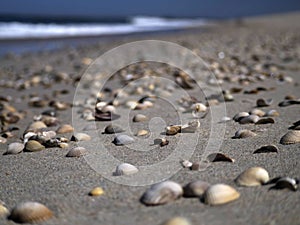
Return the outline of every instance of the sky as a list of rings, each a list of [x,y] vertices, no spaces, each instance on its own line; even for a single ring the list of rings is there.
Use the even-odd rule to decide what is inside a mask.
[[[209,17],[222,18],[246,16],[293,11],[300,11],[300,0],[104,0],[19,0],[1,0],[0,5],[0,15],[11,14],[54,16],[78,16],[91,17],[124,16],[134,16],[138,15],[159,16],[192,17]]]

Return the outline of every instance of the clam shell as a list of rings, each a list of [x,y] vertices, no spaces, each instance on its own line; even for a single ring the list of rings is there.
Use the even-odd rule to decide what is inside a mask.
[[[256,115],[260,117],[263,117],[266,113],[263,111],[259,109],[252,109],[250,112],[251,115]]]
[[[152,185],[142,196],[140,200],[143,204],[151,206],[167,204],[168,203],[174,201],[179,198],[183,195],[183,190],[181,186],[181,185],[172,181],[166,181]]]
[[[240,124],[244,124],[255,123],[259,120],[259,116],[253,114],[251,115],[250,115],[246,117],[244,117],[241,119],[239,121]]]
[[[47,127],[48,126],[57,126],[59,123],[59,121],[56,117],[48,116],[43,115],[40,120],[41,121],[45,123]]]
[[[119,146],[120,145],[125,145],[130,144],[134,142],[134,139],[131,137],[127,135],[123,134],[121,134],[114,138],[113,142],[114,144]]]
[[[183,217],[176,217],[172,218],[162,223],[161,225],[191,225],[191,222],[187,219]]]
[[[208,158],[207,156],[208,161],[213,162],[218,162],[223,161],[230,162],[234,162],[236,161],[232,158],[222,153],[213,153],[209,155],[208,154]]]
[[[230,186],[225,184],[216,184],[211,186],[204,192],[203,197],[204,203],[210,205],[219,205],[228,203],[233,201],[239,198],[240,197],[240,193]]]
[[[272,99],[264,99],[260,98],[262,99],[258,99],[256,102],[257,107],[266,107],[271,105],[273,101]]]
[[[81,133],[76,133],[71,137],[71,141],[87,141],[91,140],[91,136],[87,135],[89,134]]]
[[[125,131],[120,127],[119,126],[110,124],[111,125],[106,126],[104,132],[104,133],[109,134],[120,133]]]
[[[75,147],[70,150],[69,151],[66,155],[66,157],[79,157],[84,155],[88,152],[87,151],[84,147]]]
[[[207,110],[207,106],[203,105],[205,104],[199,103],[195,103],[197,104],[193,104],[191,107],[191,110],[198,112],[206,112]]]
[[[273,189],[285,189],[285,188],[289,189],[293,191],[297,191],[298,187],[298,185],[299,181],[295,179],[288,177],[282,177],[284,178],[280,178],[273,187],[270,188]]]
[[[138,114],[133,117],[133,122],[141,122],[149,120],[148,119],[148,117],[142,114]]]
[[[165,139],[167,138],[161,138],[163,139],[159,139],[161,140],[160,145],[161,147],[165,146],[169,144],[169,140]]]
[[[268,182],[270,178],[268,173],[264,168],[260,167],[252,167],[250,168],[249,168],[240,174],[235,180],[236,184],[240,186],[258,186],[264,184]]]
[[[256,125],[265,124],[271,124],[275,123],[275,120],[273,118],[269,117],[265,118],[261,118],[255,123]]]
[[[9,217],[9,219],[13,220],[14,222],[23,223],[32,223],[41,222],[50,219],[53,215],[52,211],[42,204],[37,202],[25,202],[19,204],[14,208],[13,208]]]
[[[263,146],[253,152],[253,154],[262,153],[276,152],[277,153],[279,149],[278,148],[277,146],[273,145],[266,145],[264,146]]]
[[[9,144],[7,148],[7,151],[4,153],[5,155],[10,154],[18,154],[23,151],[24,147],[25,147],[23,143],[14,142],[14,143]]]
[[[181,132],[184,133],[193,133],[198,129],[196,128],[200,127],[200,121],[198,120],[192,120],[194,121],[190,121],[188,124],[184,125],[181,126]]]
[[[249,113],[247,112],[240,112],[236,114],[233,118],[234,121],[238,122],[243,118],[249,116]]]
[[[104,194],[104,190],[100,187],[97,187],[93,189],[89,192],[90,197],[91,196],[99,196]]]
[[[273,109],[274,110],[270,110],[266,112],[265,116],[274,117],[281,115],[277,112],[279,111],[277,111]]]
[[[198,180],[196,181],[191,182],[184,186],[183,191],[184,189],[184,197],[201,197],[208,188],[210,185],[209,183],[204,181]]]
[[[32,152],[40,151],[46,148],[44,147],[46,146],[44,146],[37,141],[33,140],[30,140],[26,143],[25,148],[26,150]]]
[[[37,122],[33,122],[32,125],[31,123],[27,129],[28,130],[38,130],[44,128],[46,128],[47,127],[45,123],[41,121],[35,121]]]
[[[238,130],[235,134],[234,138],[247,138],[256,136],[257,135],[253,132],[249,130],[245,129],[240,129],[242,130]]]
[[[9,211],[1,202],[0,200],[0,218],[8,215],[9,213]]]
[[[146,130],[139,130],[136,135],[137,136],[144,136],[148,134],[149,132]]]
[[[138,172],[138,170],[135,166],[128,163],[123,163],[119,165],[116,168],[116,170],[113,175],[115,176],[130,175]]]
[[[71,133],[75,130],[74,129],[71,125],[67,124],[65,124],[61,126],[55,131],[59,134],[70,133]]]
[[[166,127],[166,134],[169,135],[175,135],[181,131],[181,126],[177,125],[174,125]]]
[[[280,143],[284,145],[299,143],[300,141],[300,130],[292,130],[288,131],[280,140]]]

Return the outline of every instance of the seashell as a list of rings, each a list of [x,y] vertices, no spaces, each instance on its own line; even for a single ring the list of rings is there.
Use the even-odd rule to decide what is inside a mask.
[[[27,130],[38,130],[44,128],[46,128],[47,127],[45,123],[41,121],[38,121],[34,122],[28,126]]]
[[[275,120],[273,118],[269,117],[267,118],[261,118],[255,123],[256,125],[265,124],[274,124],[275,122]]]
[[[260,98],[262,99],[258,99],[256,102],[257,107],[266,107],[271,105],[273,101],[272,99],[264,99]]]
[[[192,120],[194,121],[190,121],[188,124],[184,125],[181,126],[181,132],[184,133],[193,133],[198,129],[196,128],[200,127],[200,121],[198,120]]]
[[[269,188],[272,189],[283,189],[287,188],[293,191],[297,191],[299,182],[299,180],[288,177],[282,177],[284,178],[280,178],[273,187]]]
[[[60,143],[57,145],[61,148],[68,148],[69,146],[69,144],[67,143]]]
[[[240,93],[243,89],[244,88],[234,87],[230,89],[230,93]]]
[[[46,148],[44,147],[46,146],[44,146],[37,141],[33,140],[30,140],[26,143],[25,148],[26,150],[32,152],[40,151]]]
[[[223,95],[224,101],[228,102],[229,101],[234,101],[234,98],[232,94],[227,92],[225,93],[223,93]]]
[[[144,136],[148,134],[149,132],[146,130],[139,130],[136,135],[137,136]]]
[[[200,163],[198,162],[193,162],[193,164],[191,168],[190,169],[194,171],[198,171],[200,168]]]
[[[181,126],[179,125],[173,125],[166,127],[166,134],[169,135],[175,135],[181,131]]]
[[[136,101],[127,101],[125,104],[128,108],[133,109],[135,109],[138,104],[138,102]]]
[[[247,112],[240,112],[236,114],[233,118],[233,119],[235,122],[239,122],[242,118],[249,116],[249,113]]]
[[[232,138],[247,138],[256,136],[257,135],[253,132],[249,130],[245,129],[241,129],[236,132],[234,137]]]
[[[296,100],[297,99],[296,96],[292,95],[287,95],[286,97],[285,95],[285,100]]]
[[[66,157],[79,157],[84,155],[88,152],[87,151],[84,147],[75,147],[71,149],[66,155]]]
[[[55,131],[59,134],[70,133],[74,132],[74,128],[70,125],[69,124],[65,124],[63,125],[62,125]]]
[[[9,214],[9,210],[7,209],[2,201],[0,201],[0,218],[8,215]]]
[[[258,186],[267,183],[269,180],[269,175],[267,171],[264,168],[260,167],[252,167],[250,168],[249,168],[240,174],[235,180],[236,184],[240,186]]]
[[[46,110],[41,113],[43,115],[52,117],[56,117],[57,115],[56,111],[52,109],[48,109],[50,110]]]
[[[116,171],[112,174],[115,176],[129,175],[134,174],[138,172],[138,170],[135,166],[128,163],[123,163],[121,164],[116,167]]]
[[[29,106],[34,107],[43,107],[47,106],[48,102],[47,100],[42,99],[39,97],[33,97],[29,100],[28,104]]]
[[[71,104],[64,102],[57,101],[53,100],[54,101],[49,102],[49,106],[52,107],[57,110],[65,110],[71,107]]]
[[[284,107],[296,104],[300,104],[300,99],[296,100],[285,100],[279,103],[278,106],[283,107]]]
[[[218,162],[223,161],[230,162],[234,162],[236,161],[232,158],[222,153],[213,153],[207,156],[208,161],[213,162]]]
[[[162,223],[162,225],[191,225],[191,222],[187,219],[183,217],[176,217],[172,218]]]
[[[225,204],[233,201],[239,198],[240,197],[240,193],[230,186],[225,184],[216,184],[207,188],[203,195],[203,199],[205,204],[212,205],[212,206],[217,205]]]
[[[44,122],[46,126],[57,126],[59,124],[59,120],[55,117],[47,116],[43,115],[40,119],[40,121]]]
[[[76,133],[71,137],[71,141],[87,141],[91,140],[91,136],[87,135],[89,134],[81,133]]]
[[[121,134],[114,138],[113,142],[114,144],[119,146],[120,145],[125,145],[130,144],[134,142],[134,139],[131,137],[127,135],[123,134]]]
[[[300,130],[292,130],[288,131],[280,140],[280,143],[284,145],[299,143],[300,141]]]
[[[188,168],[192,167],[193,163],[187,160],[183,160],[180,162],[181,164],[184,168]]]
[[[266,113],[263,111],[259,109],[252,109],[250,112],[251,115],[256,115],[260,117],[263,117]]]
[[[169,140],[165,139],[167,138],[163,138],[161,139],[160,140],[160,145],[161,147],[165,146],[169,144]]]
[[[110,124],[111,125],[106,126],[104,132],[104,133],[109,134],[120,133],[126,131],[124,130],[120,127],[119,126]]]
[[[101,112],[105,112],[104,113],[108,112],[112,113],[116,113],[116,108],[112,105],[107,105],[103,107],[102,106]]]
[[[9,219],[13,220],[14,222],[23,223],[33,223],[45,221],[51,218],[53,215],[52,211],[42,204],[37,202],[25,202],[19,204],[15,207],[13,208],[9,217]]]
[[[253,154],[262,153],[276,152],[277,153],[279,149],[278,148],[277,146],[273,145],[266,145],[264,146],[263,146],[253,152]]]
[[[109,112],[95,112],[94,116],[96,121],[112,121],[120,118],[120,115]]]
[[[200,103],[196,103],[192,105],[191,108],[192,111],[201,112],[206,112],[207,110],[207,106],[203,105],[205,104]]]
[[[240,124],[244,124],[255,123],[259,120],[259,116],[252,114],[254,115],[250,115],[246,117],[244,117],[241,119],[239,121]]]
[[[225,123],[231,120],[231,119],[232,118],[228,117],[224,116],[226,117],[222,117],[219,123]]]
[[[18,154],[23,151],[24,147],[25,147],[23,143],[14,142],[10,144],[9,144],[7,148],[7,150],[4,154],[6,155],[11,154]]]
[[[292,123],[294,124],[290,127],[288,128],[291,129],[296,130],[300,130],[300,119],[299,121]]]
[[[148,117],[142,114],[138,114],[133,117],[133,122],[141,122],[149,120],[148,119]]]
[[[184,186],[183,191],[184,189],[184,197],[202,197],[202,196],[206,190],[207,190],[210,185],[209,183],[204,181],[198,180],[196,181],[191,182]]]
[[[266,112],[265,116],[274,117],[281,115],[277,112],[277,111],[273,109],[274,110],[270,110]]]
[[[0,143],[4,143],[3,144],[7,142],[7,139],[1,136],[0,137]]]
[[[206,106],[213,106],[221,104],[220,103],[218,99],[208,99],[206,102]]]
[[[90,197],[91,196],[99,196],[104,194],[104,190],[100,187],[97,187],[93,189],[89,192]]]
[[[158,183],[151,186],[142,196],[140,200],[142,203],[148,206],[162,205],[174,201],[179,198],[183,195],[183,190],[181,186],[181,185],[172,181],[163,181],[165,182]]]

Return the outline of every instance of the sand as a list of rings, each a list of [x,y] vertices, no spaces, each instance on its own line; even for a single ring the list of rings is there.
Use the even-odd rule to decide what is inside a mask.
[[[196,51],[206,62],[219,61],[217,53],[222,52],[226,55],[234,55],[251,65],[249,57],[253,54],[261,54],[260,63],[280,65],[278,72],[294,80],[290,82],[280,82],[274,76],[263,81],[252,83],[246,86],[235,83],[224,82],[221,89],[229,89],[233,87],[242,87],[244,91],[259,87],[274,88],[274,90],[263,91],[255,94],[234,93],[234,101],[226,103],[226,115],[232,118],[237,112],[253,110],[257,98],[273,98],[273,105],[262,110],[275,109],[281,114],[275,120],[275,124],[257,125],[241,125],[232,121],[226,122],[225,133],[219,151],[228,155],[235,159],[235,163],[221,162],[212,163],[204,171],[191,171],[183,168],[169,178],[183,185],[191,181],[199,179],[212,183],[226,183],[236,188],[242,194],[238,200],[228,204],[216,207],[207,206],[196,198],[181,198],[174,202],[162,206],[148,207],[140,203],[139,198],[149,186],[134,186],[121,185],[105,178],[90,167],[84,157],[76,158],[66,158],[67,149],[49,148],[41,152],[31,153],[24,152],[17,155],[4,155],[8,143],[19,140],[23,132],[34,116],[48,108],[29,108],[27,104],[29,94],[36,93],[40,96],[47,95],[51,97],[53,90],[67,89],[70,93],[59,95],[56,99],[73,102],[76,86],[71,83],[56,84],[49,88],[38,86],[25,90],[17,90],[1,86],[1,96],[12,96],[12,104],[16,109],[27,111],[26,118],[11,126],[18,126],[21,130],[5,144],[0,144],[0,198],[10,210],[18,203],[24,201],[37,201],[43,203],[53,211],[55,216],[42,224],[160,224],[167,219],[177,216],[184,216],[194,224],[299,224],[300,200],[299,191],[295,192],[287,190],[269,190],[270,186],[263,186],[250,188],[238,187],[232,182],[242,171],[252,166],[262,166],[267,170],[272,178],[280,176],[299,177],[300,165],[299,143],[291,145],[281,145],[279,141],[293,123],[299,120],[299,104],[281,108],[277,105],[288,95],[294,95],[299,98],[300,43],[299,22],[300,13],[247,19],[239,23],[235,21],[222,22],[204,32],[193,29],[172,34],[151,36],[151,39],[170,41]],[[28,79],[32,74],[50,65],[57,71],[63,71],[70,75],[71,79],[80,78],[88,67],[80,62],[85,57],[94,59],[111,49],[129,41],[150,39],[146,36],[142,37],[128,37],[95,45],[26,54],[18,56],[10,55],[1,58],[1,80],[12,81],[22,78]],[[113,155],[121,160],[138,165],[148,165],[168,156],[176,145],[176,137],[170,137],[171,144],[162,148],[157,147],[145,157],[141,152],[135,153],[123,146],[117,148],[111,142],[115,136],[105,135],[101,140]],[[219,127],[218,120],[212,122],[210,114],[201,121],[200,136],[190,160],[199,162],[206,147],[212,123]],[[158,100],[153,108],[142,112],[150,117],[155,116],[165,118],[167,124],[174,123],[178,120],[173,108]],[[235,132],[242,127],[254,130],[258,136],[248,139],[231,139]],[[275,144],[279,149],[279,153],[253,154],[255,149],[268,144]],[[58,118],[64,123],[72,123],[71,109],[59,112]],[[93,198],[87,194],[96,186],[101,186],[106,194]],[[190,93],[204,100],[202,91],[194,90]],[[119,83],[118,79],[112,79],[107,86],[118,87]],[[0,224],[15,224],[5,218],[0,218]],[[156,169],[154,176],[163,176],[165,171]],[[97,122],[97,126],[103,130],[107,122]],[[147,139],[138,146],[142,150],[146,141],[148,147],[151,140]],[[134,132],[142,126],[130,123]],[[186,141],[194,135],[180,134]],[[90,146],[90,151],[102,151],[96,147]],[[185,145],[182,151],[189,151],[189,145]],[[89,122],[82,121],[83,126]]]

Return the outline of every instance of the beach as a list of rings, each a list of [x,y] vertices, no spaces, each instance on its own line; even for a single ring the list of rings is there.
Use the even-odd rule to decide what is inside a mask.
[[[19,203],[26,201],[35,201],[46,205],[53,213],[53,217],[41,224],[161,224],[172,217],[179,216],[185,217],[193,224],[300,224],[300,196],[299,191],[269,189],[273,184],[253,187],[239,187],[234,181],[239,174],[248,168],[256,166],[265,168],[269,173],[270,178],[283,177],[299,178],[300,164],[300,143],[286,145],[280,144],[280,139],[299,118],[300,112],[299,104],[291,104],[283,107],[278,104],[288,98],[297,101],[300,97],[300,35],[299,12],[281,15],[247,18],[239,21],[233,20],[219,22],[203,31],[202,27],[198,30],[194,28],[175,32],[119,37],[112,40],[103,40],[98,43],[84,44],[66,48],[20,54],[7,54],[0,58],[0,66],[1,104],[12,106],[11,113],[17,111],[22,115],[16,123],[3,123],[2,128],[18,127],[10,132],[13,136],[0,143],[0,199],[9,210]],[[210,105],[207,115],[201,114],[199,127],[195,133],[178,134],[166,137],[171,142],[166,146],[152,146],[155,137],[165,137],[164,127],[182,122],[186,123],[193,118],[192,114],[183,113],[173,105],[168,103],[168,99],[181,100],[176,94],[182,89],[205,105],[208,97],[203,89],[194,84],[192,89],[183,88],[162,86],[164,82],[154,82],[154,87],[139,89],[120,98],[120,105],[116,104],[116,114],[120,114],[121,118],[114,120],[114,124],[124,123],[128,126],[124,133],[135,138],[134,151],[129,146],[117,146],[112,143],[115,135],[101,134],[110,121],[96,121],[97,132],[83,130],[86,126],[94,122],[83,119],[82,115],[87,103],[78,96],[96,83],[98,78],[92,71],[92,62],[108,51],[124,44],[148,39],[175,43],[190,50],[204,61],[209,70],[201,66],[200,80],[206,82],[217,90],[229,90],[234,99]],[[177,148],[176,152],[189,152],[191,162],[202,162],[210,138],[213,126],[220,146],[214,152],[221,152],[235,159],[233,163],[224,161],[210,163],[202,170],[191,170],[180,165],[183,153],[174,158],[170,165],[181,169],[165,179],[174,181],[183,186],[192,181],[201,180],[214,184],[223,183],[233,187],[241,194],[237,200],[220,206],[210,206],[205,204],[198,198],[181,198],[167,204],[158,206],[145,206],[139,199],[150,186],[138,182],[133,186],[118,183],[94,169],[88,154],[101,154],[103,145],[111,155],[123,162],[127,162],[137,166],[150,165],[163,161]],[[57,110],[59,122],[48,129],[55,130],[62,124],[72,124],[77,132],[93,133],[98,139],[86,142],[87,155],[78,157],[66,157],[67,152],[78,143],[70,141],[67,148],[52,147],[36,152],[26,152],[4,155],[10,142],[20,142],[26,129],[43,111],[54,108],[52,100],[67,103],[66,109]],[[105,101],[113,100],[113,91],[127,87],[128,83],[142,84],[134,81],[146,76],[157,75],[174,81],[174,75],[180,68],[174,68],[162,63],[149,62],[139,65],[125,68],[114,77],[96,87],[107,87],[104,96]],[[250,111],[257,107],[256,100],[261,99],[272,99],[271,103],[259,108],[265,112],[276,110],[279,114],[273,117],[274,123],[260,124],[241,124],[232,120],[237,113]],[[158,84],[160,98],[154,99],[152,107],[140,110],[130,110],[121,104],[130,97],[137,96],[143,97],[155,89]],[[232,138],[240,128],[252,130],[257,136],[243,139]],[[153,136],[139,137],[133,135],[140,129],[151,129],[149,123],[163,123],[153,127]],[[256,154],[252,153],[263,145],[276,145],[279,151]],[[219,123],[222,118],[212,116],[217,109],[222,109],[231,120],[225,123]],[[132,116],[138,113],[144,114],[151,119],[140,123],[132,123]],[[96,197],[89,196],[89,191],[98,186],[104,190],[104,194]],[[165,177],[165,171],[158,167],[150,175],[154,177]],[[38,107],[30,104],[33,97],[38,97],[46,102]],[[1,216],[0,224],[15,224],[12,220],[8,220],[6,216]],[[207,80],[208,71],[212,72],[217,79]],[[70,140],[73,133],[60,134]],[[87,93],[86,97],[96,100],[97,96],[90,96]],[[95,162],[104,165],[108,162],[104,160]],[[137,151],[150,147],[151,151]],[[180,146],[180,139],[187,140]],[[85,89],[84,82],[90,83]],[[149,120],[158,117],[163,119]],[[99,149],[98,142],[103,144]]]

